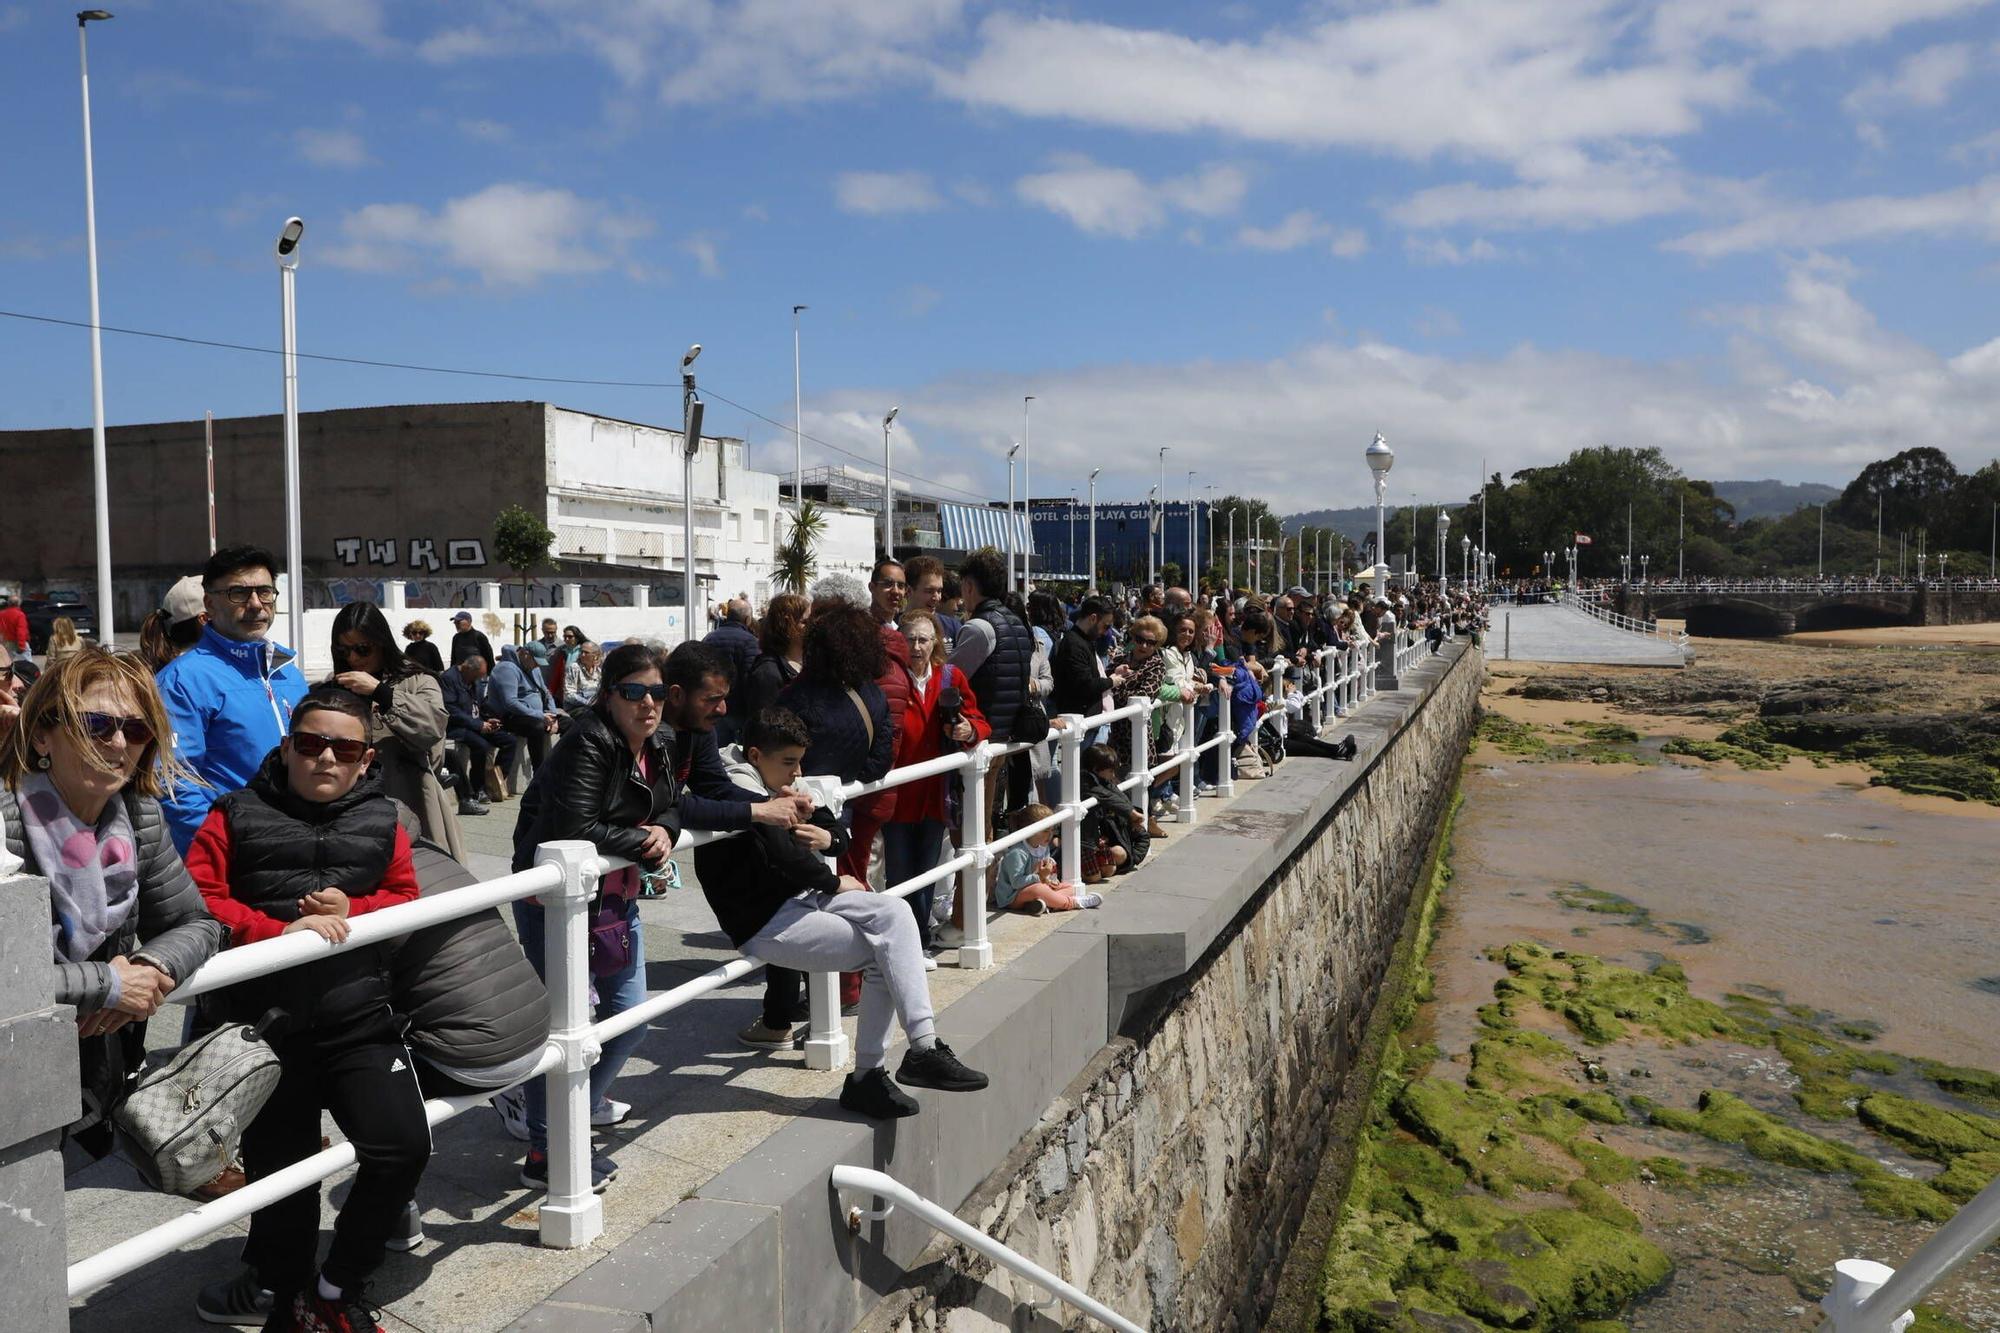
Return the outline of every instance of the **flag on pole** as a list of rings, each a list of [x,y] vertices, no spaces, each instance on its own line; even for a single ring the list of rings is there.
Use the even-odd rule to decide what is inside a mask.
[[[1578,546],[1588,546],[1593,544],[1593,539],[1587,534],[1579,532],[1574,534],[1574,544]]]

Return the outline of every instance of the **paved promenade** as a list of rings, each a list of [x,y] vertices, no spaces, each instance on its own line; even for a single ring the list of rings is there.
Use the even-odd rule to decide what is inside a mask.
[[[428,1240],[412,1255],[390,1254],[371,1295],[385,1305],[384,1327],[392,1333],[493,1333],[514,1321],[798,1116],[854,1119],[834,1104],[845,1071],[808,1071],[801,1052],[754,1052],[733,1039],[760,1012],[761,973],[696,1000],[653,1026],[616,1084],[616,1095],[634,1104],[633,1118],[598,1141],[620,1164],[620,1177],[604,1197],[605,1235],[588,1247],[563,1252],[538,1246],[538,1192],[521,1187],[516,1176],[523,1145],[507,1136],[493,1113],[477,1109],[442,1126],[419,1195]],[[200,1284],[234,1274],[247,1222],[146,1267],[74,1304],[71,1327],[79,1333],[119,1333],[140,1326],[152,1333],[204,1329],[191,1304]],[[147,1189],[130,1169],[114,1158],[71,1179],[67,1199],[70,1254],[80,1258],[161,1222],[192,1205]],[[659,992],[738,957],[716,924],[685,855],[680,858],[687,889],[669,898],[644,902],[649,988]],[[954,1008],[969,997],[975,1013],[977,989],[1066,918],[1001,915],[990,920],[995,967],[971,973],[953,968],[950,951],[930,978],[944,1038],[953,1040]],[[469,866],[484,879],[507,873],[517,800],[495,806],[491,816],[464,820]],[[152,1045],[171,1045],[178,1032],[178,1014],[154,1026]],[[323,1188],[331,1201],[345,1198],[346,1173]],[[1210,799],[1200,809],[1205,821],[1229,803]],[[1171,837],[1155,853],[1171,858],[1176,844]],[[331,1228],[332,1208],[323,1206],[323,1227]],[[918,1090],[919,1100],[947,1095]],[[323,1132],[338,1135],[329,1118]]]
[[[1490,608],[1491,623],[1485,646],[1489,660],[1678,667],[1684,665],[1681,651],[1669,640],[1617,629],[1566,605],[1536,605],[1514,606],[1500,604]]]

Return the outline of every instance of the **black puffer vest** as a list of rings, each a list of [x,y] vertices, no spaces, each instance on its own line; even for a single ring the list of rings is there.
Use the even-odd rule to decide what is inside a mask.
[[[1023,621],[997,599],[988,598],[977,607],[972,618],[990,623],[995,636],[994,648],[970,679],[973,693],[992,726],[992,739],[997,742],[1011,739],[1016,715],[1029,699],[1028,690],[1036,644],[1033,633]]]
[[[337,887],[355,897],[375,891],[388,870],[398,834],[395,804],[382,793],[379,778],[371,771],[343,798],[325,804],[303,800],[289,790],[281,748],[269,754],[248,788],[221,797],[215,807],[225,811],[230,831],[230,895],[276,920],[297,920],[297,899],[326,886]],[[271,1006],[285,1009],[291,1020],[284,1032],[333,1044],[382,1039],[394,1031],[387,950],[378,945],[344,949],[330,957],[222,991],[218,996],[232,1019],[253,1021]]]

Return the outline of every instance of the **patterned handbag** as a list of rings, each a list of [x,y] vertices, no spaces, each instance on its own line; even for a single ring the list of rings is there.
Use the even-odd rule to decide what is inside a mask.
[[[279,1055],[262,1036],[275,1011],[257,1024],[228,1024],[187,1044],[165,1064],[142,1075],[114,1119],[121,1148],[148,1183],[165,1192],[195,1197],[194,1191],[214,1180],[236,1157],[242,1134],[269,1098],[281,1075]]]

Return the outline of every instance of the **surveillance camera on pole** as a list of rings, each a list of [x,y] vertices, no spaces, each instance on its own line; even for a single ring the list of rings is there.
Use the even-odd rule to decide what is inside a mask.
[[[286,572],[287,647],[296,655],[304,651],[305,572],[302,551],[296,329],[295,281],[305,223],[294,215],[285,221],[273,249],[281,277],[284,484],[285,488]]]

